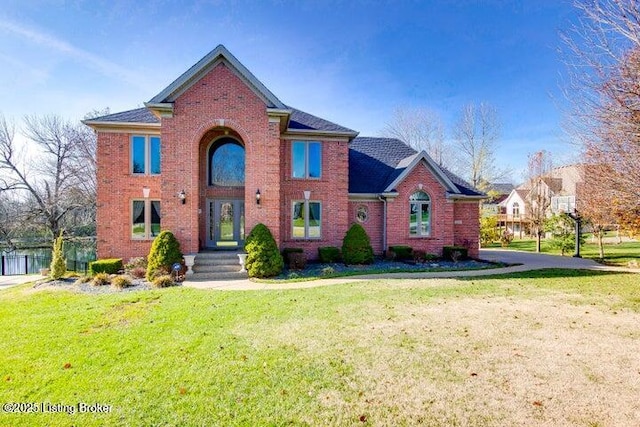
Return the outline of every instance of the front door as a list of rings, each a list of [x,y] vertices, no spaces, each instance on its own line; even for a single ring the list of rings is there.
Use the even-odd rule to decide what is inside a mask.
[[[214,200],[208,199],[207,204],[207,247],[221,249],[242,247],[244,243],[244,200]]]

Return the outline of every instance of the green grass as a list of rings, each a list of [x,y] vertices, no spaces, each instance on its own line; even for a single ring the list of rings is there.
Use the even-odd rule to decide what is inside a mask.
[[[412,281],[384,280],[300,290],[251,292],[204,291],[181,287],[150,291],[104,295],[89,295],[53,290],[34,291],[27,285],[0,292],[0,402],[44,402],[74,405],[80,402],[113,405],[108,414],[0,414],[0,424],[13,426],[56,425],[362,425],[361,418],[366,413],[369,425],[411,423],[410,414],[375,400],[356,404],[368,390],[357,373],[361,363],[376,363],[375,342],[361,341],[371,326],[406,315],[407,306],[417,311],[462,298],[533,298],[565,292],[571,294],[572,304],[591,304],[640,312],[636,275],[598,273],[577,271],[554,270],[497,277],[422,282],[438,286],[425,286]],[[430,363],[448,363],[435,347],[433,357],[405,364],[397,374],[399,379],[422,376]],[[398,338],[384,344],[400,357],[418,343]],[[438,380],[460,382],[457,376],[442,369]],[[326,399],[338,395],[345,405],[328,405]]]
[[[626,266],[630,260],[640,260],[640,242],[625,242],[618,244],[605,244],[604,251],[605,257],[603,261],[604,263],[612,265]],[[516,239],[511,242],[507,249],[535,252],[536,242],[534,239]],[[600,261],[598,248],[597,244],[587,241],[581,248],[581,257],[588,258]],[[541,252],[551,254],[560,255],[560,249],[551,248],[548,242],[544,240],[541,243]],[[500,247],[500,244],[494,244],[487,247]],[[569,254],[565,254],[565,256],[571,256],[575,252],[572,250]]]

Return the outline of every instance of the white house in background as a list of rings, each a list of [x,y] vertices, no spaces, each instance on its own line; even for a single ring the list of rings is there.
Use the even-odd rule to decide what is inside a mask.
[[[550,199],[550,204],[547,215],[571,212],[575,212],[578,201],[577,197],[583,178],[583,165],[578,164],[558,167],[552,170],[548,176],[542,177],[538,190],[544,192]],[[498,223],[499,227],[509,231],[520,238],[529,233],[530,220],[529,215],[530,207],[528,201],[532,186],[530,181],[515,188],[501,204],[501,209],[503,213],[498,216]]]

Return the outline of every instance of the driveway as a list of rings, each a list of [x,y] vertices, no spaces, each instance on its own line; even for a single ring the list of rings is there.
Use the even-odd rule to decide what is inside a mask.
[[[29,275],[14,275],[0,276],[0,290],[25,283],[34,281],[39,280],[43,278],[43,276],[36,274]]]

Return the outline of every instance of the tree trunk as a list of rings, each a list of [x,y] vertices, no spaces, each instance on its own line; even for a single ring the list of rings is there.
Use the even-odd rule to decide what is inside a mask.
[[[541,234],[539,230],[536,230],[536,252],[539,253],[541,252]]]
[[[596,233],[598,234],[597,239],[598,244],[599,254],[600,259],[604,259],[604,254],[603,235],[605,233],[601,232],[600,233]]]

